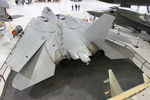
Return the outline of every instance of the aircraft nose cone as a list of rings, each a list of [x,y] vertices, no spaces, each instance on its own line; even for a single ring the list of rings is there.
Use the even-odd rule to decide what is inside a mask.
[[[86,11],[90,14],[92,14],[92,11]]]
[[[100,1],[110,3],[114,3],[114,0],[98,0]]]

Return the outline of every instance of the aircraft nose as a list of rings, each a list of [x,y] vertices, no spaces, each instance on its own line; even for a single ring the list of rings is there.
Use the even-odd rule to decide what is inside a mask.
[[[98,0],[100,1],[110,3],[114,3],[114,0]]]
[[[86,11],[90,14],[92,14],[92,11]]]

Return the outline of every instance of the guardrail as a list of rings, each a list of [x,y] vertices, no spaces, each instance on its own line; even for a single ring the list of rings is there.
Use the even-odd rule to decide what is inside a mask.
[[[14,47],[15,49],[17,44],[21,38],[19,38],[16,42],[16,43],[11,50],[8,55],[6,59],[5,60],[5,61],[1,67],[0,68],[1,73],[0,74],[0,82],[2,85],[0,88],[1,89],[3,89],[1,90],[0,91],[0,100],[1,98],[2,92],[4,87],[8,76],[10,72],[10,70],[9,66],[8,66],[6,61],[8,60],[12,53],[14,49]]]
[[[0,75],[1,79],[0,78],[0,82],[2,78],[4,82],[5,84],[6,82],[6,81],[4,77],[2,76],[4,75]]]
[[[2,66],[0,66],[0,72],[1,70],[0,77],[0,84],[1,82],[3,86],[0,87],[0,89],[2,88],[3,90],[3,87],[5,84],[8,76],[10,72],[8,74],[8,70],[9,72],[11,68],[10,69],[7,63],[8,60],[10,56],[11,56],[14,49],[15,47],[16,49],[16,47],[19,42],[21,38],[22,37],[19,37],[15,44],[10,51]],[[29,28],[31,24],[35,21],[35,18],[31,18],[33,19],[31,20],[30,21],[24,30],[24,31],[28,30],[26,29]],[[2,90],[0,90],[0,98],[1,100],[1,94]],[[7,73],[7,76],[4,74]],[[4,82],[4,83],[3,84],[3,82]]]
[[[145,59],[133,49],[128,45],[123,42],[112,39],[105,39],[107,40],[114,43],[122,46],[129,49],[133,52],[134,57],[130,58],[143,72],[148,75],[149,78],[150,76],[150,62],[149,62]],[[136,63],[137,62],[134,60],[140,61]],[[140,65],[140,63],[141,63],[141,64]]]

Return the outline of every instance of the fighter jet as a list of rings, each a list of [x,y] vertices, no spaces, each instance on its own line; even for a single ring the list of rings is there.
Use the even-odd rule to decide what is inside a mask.
[[[104,2],[117,4],[121,4],[123,8],[124,7],[134,5],[148,6],[150,5],[150,0],[98,0]]]
[[[150,0],[98,0],[100,1],[108,3],[119,4],[120,4],[121,7],[131,7],[131,5],[143,6],[147,6],[147,10],[149,14],[150,12],[150,7],[149,9],[150,4]]]
[[[144,100],[148,97],[149,97],[150,84],[150,80],[143,72],[143,77],[144,83],[141,84],[126,91],[123,91],[116,77],[111,69],[110,68],[108,72],[109,74],[109,79],[103,82],[105,83],[109,82],[110,84],[110,91],[104,93],[107,94],[110,92],[112,97],[106,100],[138,100],[136,99],[140,100]]]
[[[1,30],[5,29],[5,22],[9,22],[16,18],[23,17],[22,15],[10,15],[7,13],[7,9],[9,9],[10,8],[8,3],[4,0],[0,0],[0,28]]]
[[[90,14],[94,16],[99,17],[103,14],[109,14],[115,17],[115,19],[114,23],[119,25],[122,26],[126,27],[130,28],[129,27],[134,29],[138,31],[139,32],[143,31],[141,30],[145,31],[150,34],[150,15],[142,14],[129,10],[122,8],[115,7],[111,7],[109,10],[105,10],[100,12],[96,11],[86,11]]]
[[[128,58],[129,57],[134,54],[133,53],[133,52],[126,48],[118,45],[106,40],[107,35],[110,28],[111,28],[114,17],[111,16],[106,14],[102,15],[94,24],[89,23],[80,19],[71,17],[72,16],[67,16],[59,14],[55,15],[50,8],[46,7],[42,12],[42,15],[38,17],[33,18],[29,23],[25,29],[24,34],[17,44],[16,48],[13,50],[12,55],[7,63],[12,69],[13,70],[17,72],[17,74],[12,83],[13,87],[17,89],[22,90],[27,88],[41,81],[53,76],[55,72],[55,68],[58,64],[60,66],[71,59],[75,60],[79,59],[88,65],[91,61],[90,56],[98,55],[101,50],[105,51],[105,55],[112,59]]]

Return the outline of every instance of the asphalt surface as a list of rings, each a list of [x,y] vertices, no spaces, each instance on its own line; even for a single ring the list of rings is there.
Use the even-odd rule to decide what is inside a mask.
[[[109,90],[109,83],[105,84],[102,82],[108,78],[108,69],[112,69],[118,80],[124,91],[125,90],[129,89],[143,82],[142,76],[142,72],[138,69],[136,65],[135,65],[127,59],[125,60],[111,60],[104,56],[102,56],[97,58],[92,58],[92,63],[88,66],[87,66],[79,60],[75,61],[71,60],[69,65],[64,67],[60,67],[60,66],[56,68],[55,76],[54,76],[35,85],[22,91],[17,90],[12,87],[11,83],[16,74],[16,72],[12,71],[11,72],[7,80],[6,84],[4,88],[4,91],[2,95],[2,100],[103,100],[109,97],[110,97],[110,94],[106,95],[103,93]]]

